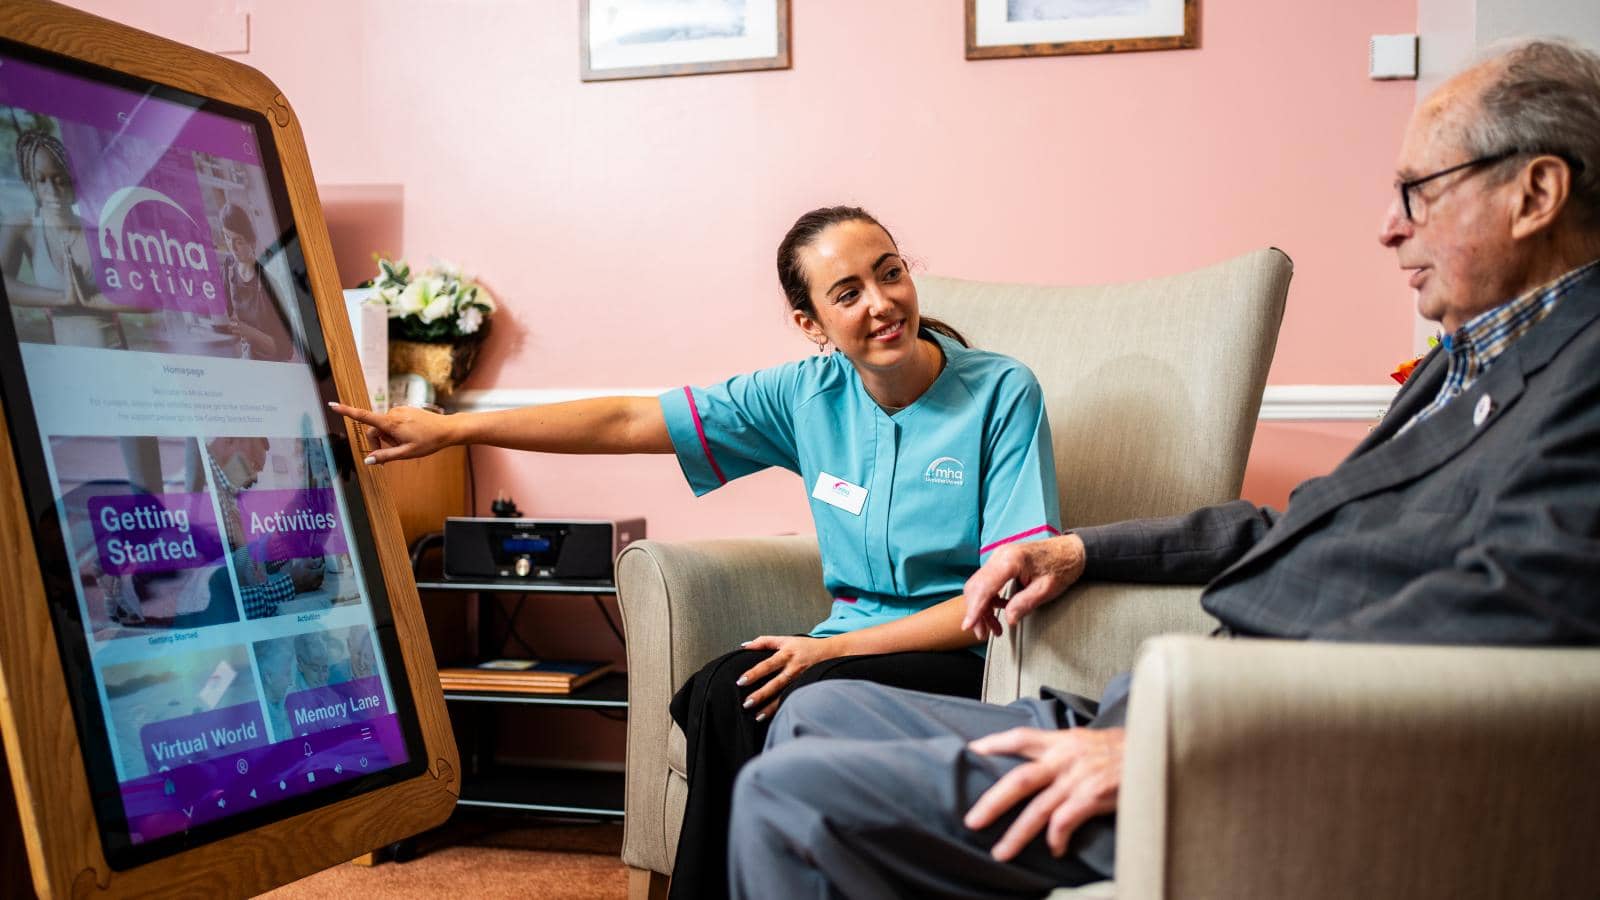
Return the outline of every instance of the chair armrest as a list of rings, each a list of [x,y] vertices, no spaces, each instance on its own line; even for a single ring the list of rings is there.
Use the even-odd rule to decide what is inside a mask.
[[[626,810],[623,858],[628,865],[660,872],[671,871],[671,852],[660,836],[676,834],[679,822],[667,822],[669,702],[676,689],[709,660],[758,635],[804,633],[827,615],[832,600],[823,586],[818,546],[811,536],[673,542],[642,540],[629,545],[616,560],[618,600],[625,630],[629,701],[626,758]]]
[[[1208,634],[1218,623],[1199,607],[1200,587],[1086,581],[1022,620],[1015,650],[1008,636],[990,639],[983,695],[988,702],[1006,703],[1023,696],[1033,696],[1042,684],[1097,699],[1109,678],[1132,669],[1139,646],[1148,638],[1167,633]]]
[[[1593,847],[1593,823],[1600,820],[1600,780],[1594,773],[1594,749],[1600,746],[1600,651],[1328,644],[1168,636],[1149,642],[1135,670],[1118,825],[1118,888],[1121,899],[1226,896],[1240,898],[1600,896],[1600,865]]]
[[[618,598],[625,625],[630,673],[642,671],[661,676],[659,683],[667,687],[667,696],[709,660],[760,634],[805,633],[827,615],[832,601],[824,588],[818,546],[811,536],[673,542],[637,541],[624,550],[617,562]]]

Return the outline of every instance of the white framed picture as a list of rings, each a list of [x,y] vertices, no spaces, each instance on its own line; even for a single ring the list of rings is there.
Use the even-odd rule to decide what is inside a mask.
[[[581,80],[590,81],[789,68],[790,64],[789,37],[789,0],[581,0]]]
[[[966,58],[975,59],[1192,48],[1198,46],[1198,0],[966,0]]]

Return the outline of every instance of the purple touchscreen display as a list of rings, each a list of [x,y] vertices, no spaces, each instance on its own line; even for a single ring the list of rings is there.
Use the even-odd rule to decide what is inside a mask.
[[[0,351],[24,377],[5,386],[8,415],[32,413],[37,445],[17,449],[19,468],[59,525],[59,551],[39,543],[41,565],[62,575],[58,631],[103,834],[109,847],[204,841],[227,833],[229,819],[255,823],[343,797],[388,782],[371,777],[418,761],[415,719],[375,568],[357,492],[341,476],[325,403],[327,371],[313,367],[319,327],[268,125],[259,115],[0,42],[0,264],[9,334]]]

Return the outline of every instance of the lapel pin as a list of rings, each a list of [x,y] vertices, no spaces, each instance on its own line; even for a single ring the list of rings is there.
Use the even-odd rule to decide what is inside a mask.
[[[1486,395],[1480,397],[1475,406],[1473,413],[1473,422],[1474,426],[1481,426],[1487,419],[1493,410],[1494,405],[1490,396]]]

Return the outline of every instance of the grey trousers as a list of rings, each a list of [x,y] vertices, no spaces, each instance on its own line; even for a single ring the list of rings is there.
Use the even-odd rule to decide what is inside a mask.
[[[1114,817],[1092,819],[1075,833],[1063,858],[1052,857],[1041,835],[1010,863],[995,862],[988,852],[1025,804],[982,831],[967,830],[961,819],[977,798],[1022,759],[974,754],[965,748],[969,740],[1018,726],[1058,729],[1073,719],[1059,699],[1026,699],[1004,706],[908,691],[857,681],[824,682],[797,691],[781,706],[768,734],[766,750],[742,770],[735,784],[729,861],[732,895],[737,898],[1040,897],[1058,886],[1083,884],[1111,877],[1114,848]]]

